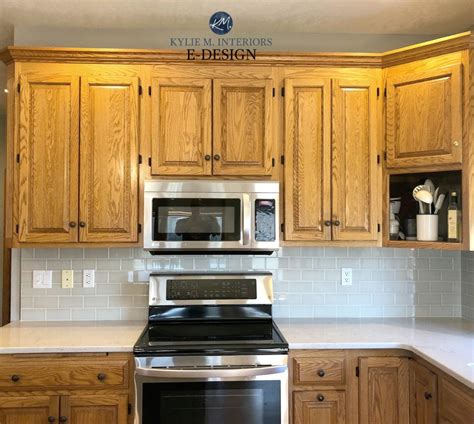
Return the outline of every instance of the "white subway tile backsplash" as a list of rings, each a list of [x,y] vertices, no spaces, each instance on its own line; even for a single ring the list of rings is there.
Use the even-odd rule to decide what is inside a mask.
[[[54,249],[21,249],[21,320],[78,320],[95,319],[100,320],[145,319],[148,301],[148,285],[149,272],[162,270],[237,271],[253,269],[273,271],[274,277],[275,304],[274,309],[275,317],[346,317],[459,316],[474,317],[474,255],[463,254],[462,262],[460,252],[444,252],[428,250],[371,248],[309,247],[285,247],[272,257],[230,256],[172,256],[154,257],[140,248]],[[53,270],[53,289],[32,289],[32,270],[49,269]],[[74,289],[61,289],[61,269],[74,269]],[[82,269],[95,269],[96,288],[82,288]],[[341,286],[341,267],[353,269],[353,285]],[[135,283],[128,283],[128,271],[133,271]]]

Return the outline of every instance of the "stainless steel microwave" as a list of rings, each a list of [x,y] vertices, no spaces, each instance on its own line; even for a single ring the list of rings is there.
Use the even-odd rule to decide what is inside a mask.
[[[155,254],[180,253],[184,254],[189,253],[205,254],[213,252],[218,253],[271,253],[279,248],[279,183],[271,181],[240,181],[194,180],[173,181],[169,180],[147,180],[144,186],[144,248]]]

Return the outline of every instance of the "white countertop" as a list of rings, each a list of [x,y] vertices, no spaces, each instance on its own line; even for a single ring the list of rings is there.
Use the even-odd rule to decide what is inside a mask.
[[[459,319],[445,318],[438,318],[394,319],[277,319],[277,324],[289,343],[290,349],[382,349],[399,348],[411,351],[439,368],[469,387],[474,389],[474,322]]]
[[[291,349],[367,349],[398,348],[412,351],[469,387],[474,388],[474,368],[467,364],[474,364],[474,322],[458,319],[277,319],[278,326],[289,343]],[[98,321],[96,322],[16,322],[0,328],[0,354],[37,353],[119,352],[132,352],[133,346],[144,328],[146,322],[114,321]]]

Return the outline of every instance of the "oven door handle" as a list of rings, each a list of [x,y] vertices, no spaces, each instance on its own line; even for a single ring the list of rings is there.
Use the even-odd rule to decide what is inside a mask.
[[[226,378],[235,377],[239,378],[244,377],[252,377],[284,373],[287,371],[287,366],[260,366],[262,367],[222,369],[218,369],[210,367],[203,369],[158,368],[136,368],[135,373],[141,376],[163,378],[190,379],[213,378]]]

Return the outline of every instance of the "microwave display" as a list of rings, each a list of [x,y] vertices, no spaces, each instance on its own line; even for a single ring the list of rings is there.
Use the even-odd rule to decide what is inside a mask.
[[[241,237],[240,213],[241,209],[241,199],[185,198],[154,198],[152,203],[153,213],[153,240],[160,241],[238,241]]]

